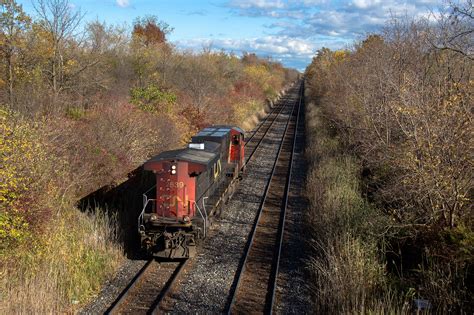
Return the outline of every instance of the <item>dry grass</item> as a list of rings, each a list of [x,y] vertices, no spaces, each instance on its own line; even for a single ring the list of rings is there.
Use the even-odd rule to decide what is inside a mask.
[[[94,215],[79,213],[76,209],[72,208],[63,212],[60,217],[52,221],[49,229],[42,238],[34,243],[24,244],[23,248],[18,248],[15,261],[3,265],[1,270],[2,296],[0,304],[0,314],[31,314],[60,313],[73,311],[90,297],[97,293],[105,279],[113,274],[123,260],[122,250],[114,241],[116,237],[115,222],[107,217],[103,212],[99,211]]]
[[[311,205],[309,216],[310,226],[313,239],[312,244],[313,251],[309,260],[309,269],[312,276],[311,283],[315,311],[319,313],[403,313],[408,311],[402,300],[388,286],[384,263],[379,250],[379,240],[377,236],[383,226],[383,218],[367,202],[361,195],[359,184],[360,165],[356,159],[348,155],[341,150],[337,137],[331,135],[328,124],[324,121],[321,109],[313,104],[308,105],[307,122],[309,143],[307,153],[310,163],[310,170],[306,189]]]

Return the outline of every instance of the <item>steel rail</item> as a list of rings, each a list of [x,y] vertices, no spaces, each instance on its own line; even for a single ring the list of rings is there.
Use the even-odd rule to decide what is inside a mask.
[[[266,130],[253,149],[253,150],[249,156],[246,160],[244,166],[246,166],[250,161],[256,151],[267,134],[270,129],[273,125],[273,124],[286,106],[284,101],[283,104],[279,107],[279,111],[278,112],[275,116]]]
[[[105,314],[116,314],[120,307],[122,306],[126,299],[136,286],[139,281],[143,276],[144,275],[146,270],[150,267],[153,261],[152,259],[147,261],[147,262],[139,271],[134,277],[130,283],[127,286],[120,294],[117,298],[112,304],[105,312]]]
[[[105,314],[118,314],[121,308],[127,305],[127,299],[137,286],[137,284],[145,279],[146,272],[150,267],[154,259],[147,261],[147,262],[134,277],[127,287],[125,288],[114,302],[105,312]],[[180,262],[171,275],[168,279],[158,295],[151,305],[148,314],[156,314],[159,308],[159,306],[170,290],[173,286],[176,280],[182,271],[187,262],[187,260]]]
[[[188,260],[186,260],[181,262],[165,285],[164,287],[151,307],[151,312],[150,314],[154,315],[159,314],[160,310],[159,309],[161,303],[168,294],[173,287],[174,284],[178,278],[179,275],[182,271]]]
[[[276,158],[273,164],[270,177],[266,184],[263,197],[260,203],[257,216],[254,221],[249,240],[248,241],[244,250],[244,256],[243,260],[240,265],[235,277],[234,282],[233,289],[230,295],[231,298],[228,304],[226,312],[227,314],[231,314],[232,307],[235,305],[236,299],[237,294],[242,277],[245,271],[245,268],[249,253],[255,238],[255,236],[259,221],[269,192],[270,184],[275,173],[276,167],[282,150],[285,137],[287,133],[290,122],[293,116],[293,113],[296,106],[296,103],[295,103],[286,123],[281,142],[280,142]],[[296,134],[296,128],[295,131]]]
[[[303,101],[304,89],[304,81],[303,79],[301,86],[299,94],[299,98],[298,107],[296,118],[295,129],[293,140],[292,147],[289,164],[289,171],[285,186],[284,203],[280,220],[279,228],[278,233],[278,247],[277,256],[275,257],[274,266],[275,266],[272,270],[270,289],[272,293],[269,303],[270,311],[269,309],[269,314],[273,314],[273,309],[277,284],[283,240],[285,225],[286,216],[286,212],[288,205],[288,198],[291,186],[291,182],[293,167],[294,152],[295,152],[298,129],[300,116],[301,106]]]
[[[257,126],[255,130],[253,131],[251,136],[247,139],[245,139],[246,142],[244,146],[248,146],[246,145],[252,140],[255,135],[265,123],[268,119],[280,106],[273,106],[271,110],[265,117]],[[277,101],[279,102],[282,100],[280,99]]]

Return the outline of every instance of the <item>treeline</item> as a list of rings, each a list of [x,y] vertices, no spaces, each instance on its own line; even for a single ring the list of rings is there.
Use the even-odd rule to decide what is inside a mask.
[[[247,54],[242,57],[204,49],[199,53],[180,51],[166,39],[172,27],[152,16],[137,18],[132,27],[112,25],[96,21],[86,23],[84,15],[67,0],[38,0],[33,2],[35,13],[30,17],[15,0],[2,0],[0,4],[0,152],[2,160],[0,171],[0,243],[2,298],[0,308],[6,313],[22,311],[45,313],[62,311],[87,300],[119,263],[121,258],[120,247],[111,240],[116,232],[113,224],[106,217],[81,214],[73,206],[77,199],[103,186],[119,181],[151,156],[163,150],[182,146],[197,129],[210,124],[239,124],[264,106],[266,99],[275,97],[285,84],[296,79],[298,73],[270,60]],[[39,304],[30,301],[45,301]]]
[[[323,310],[353,312],[408,311],[416,300],[427,300],[433,312],[472,312],[474,252],[473,211],[472,197],[473,189],[473,69],[472,41],[473,27],[472,1],[462,3],[453,4],[434,21],[428,20],[395,19],[390,21],[382,33],[369,35],[350,49],[334,51],[321,48],[306,71],[307,95],[315,107],[310,110],[308,122],[312,156],[307,192],[311,200],[314,231],[314,249],[311,267],[316,308]]]

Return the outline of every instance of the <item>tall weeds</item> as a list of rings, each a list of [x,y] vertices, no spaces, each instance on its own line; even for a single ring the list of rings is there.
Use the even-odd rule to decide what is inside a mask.
[[[4,314],[28,313],[37,314],[56,313],[73,310],[97,293],[105,279],[110,277],[123,260],[122,250],[116,241],[116,222],[104,212],[97,209],[94,215],[79,212],[73,208],[62,210],[62,215],[54,219],[49,227],[50,231],[46,233],[40,238],[36,238],[20,247],[15,249],[16,260],[1,266],[1,291],[0,312]]]
[[[383,240],[378,237],[382,234],[384,218],[361,196],[360,181],[361,166],[359,161],[345,152],[329,123],[324,117],[321,108],[310,102],[307,114],[307,134],[308,139],[307,156],[311,166],[306,185],[306,192],[310,202],[308,217],[311,234],[313,238],[311,242],[312,252],[308,267],[311,275],[311,283],[315,312],[320,313],[360,313],[373,312],[377,313],[387,310],[394,313],[403,313],[405,309],[401,300],[388,286],[384,260],[380,247]]]

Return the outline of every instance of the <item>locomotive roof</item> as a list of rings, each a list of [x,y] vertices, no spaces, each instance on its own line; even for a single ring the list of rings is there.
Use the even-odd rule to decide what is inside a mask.
[[[209,163],[213,163],[215,159],[219,156],[216,153],[205,150],[195,149],[189,148],[181,149],[163,152],[158,155],[153,157],[146,162],[156,162],[174,160],[185,161],[193,163],[208,165]]]
[[[241,133],[244,133],[243,130],[237,127],[232,126],[218,125],[220,126],[215,126],[207,127],[201,130],[196,136],[197,137],[205,136],[206,137],[222,137],[228,133],[229,133],[231,129],[233,129]]]
[[[243,134],[244,134],[244,131],[240,128],[236,126],[224,125],[216,125],[211,127],[220,128],[224,128],[233,129]]]

